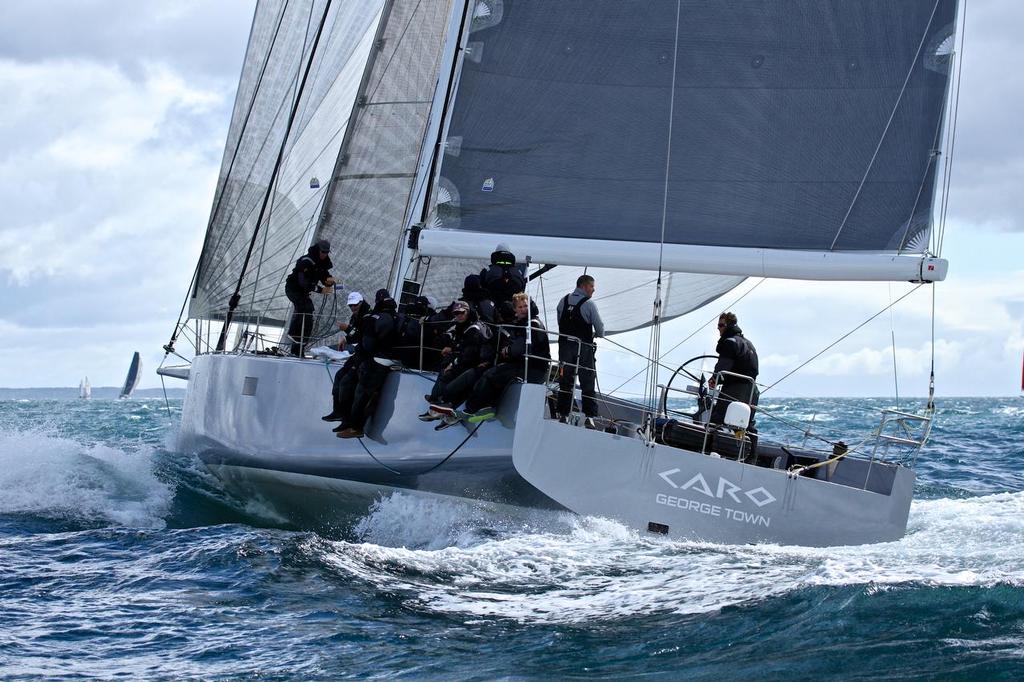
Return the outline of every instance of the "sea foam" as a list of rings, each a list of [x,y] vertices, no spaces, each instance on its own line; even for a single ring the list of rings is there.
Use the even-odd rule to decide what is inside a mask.
[[[154,475],[154,448],[145,444],[123,449],[104,444],[86,443],[56,434],[46,429],[28,429],[2,428],[0,432],[0,514],[26,514],[84,522],[141,527],[162,527],[173,496],[173,488]]]

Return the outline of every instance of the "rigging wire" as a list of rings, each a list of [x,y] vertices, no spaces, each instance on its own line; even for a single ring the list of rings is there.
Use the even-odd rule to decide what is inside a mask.
[[[966,30],[966,17],[968,0],[963,0],[961,16],[961,31],[960,50],[956,56],[955,89],[952,106],[950,134],[948,141],[948,149],[946,154],[942,196],[943,197],[936,248],[936,255],[940,255],[944,244],[944,240],[952,171],[953,157],[955,145],[960,95],[960,87],[962,80],[962,69]]]
[[[259,216],[258,216],[236,287],[235,292],[229,301],[229,307],[225,318],[224,325],[217,343],[217,351],[224,350],[227,331],[231,323],[233,315],[239,301],[239,294],[265,211],[278,176],[284,153],[301,99],[301,94],[305,87],[308,77],[331,5],[332,0],[326,0],[324,9],[310,53],[299,89],[299,95],[292,109],[274,168],[271,175],[272,180],[268,187]]]
[[[894,315],[892,299],[892,283],[889,281],[888,286],[889,299],[890,303],[889,308],[890,328],[892,348],[894,384],[896,409],[899,409],[899,391],[896,346],[894,324]]]
[[[912,294],[922,287],[925,283],[919,283],[912,289],[885,308],[877,312],[855,327],[848,332],[844,334],[817,353],[762,390],[761,395],[767,392],[792,375],[845,339]]]
[[[848,220],[865,184],[894,119],[911,78],[914,72],[924,46],[936,12],[938,8],[940,0],[936,0],[927,24],[922,34],[917,50],[908,70],[899,94],[896,99],[887,122],[865,171],[843,219],[829,248],[830,251],[834,250],[840,235]]]
[[[673,130],[680,25],[682,0],[677,0],[673,54],[672,78],[669,104],[663,196],[659,249],[658,272],[653,310],[653,322],[650,335],[648,371],[645,391],[650,422],[647,431],[648,440],[654,441],[654,420],[656,412],[658,375],[660,352],[660,340],[662,309],[663,256],[667,221],[667,213]]]

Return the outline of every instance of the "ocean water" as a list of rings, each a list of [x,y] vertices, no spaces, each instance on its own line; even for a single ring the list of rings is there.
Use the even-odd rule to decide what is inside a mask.
[[[919,459],[919,479],[907,536],[897,543],[825,549],[672,542],[638,533],[605,519],[531,511],[512,516],[473,503],[398,494],[380,501],[344,528],[293,528],[266,505],[228,497],[194,458],[173,448],[181,400],[142,399],[81,401],[7,392],[0,401],[0,678],[333,679],[339,678],[480,679],[642,678],[669,679],[1024,679],[1024,399],[942,399],[931,443]],[[820,401],[789,399],[763,403],[774,415],[832,436],[870,429],[885,401],[858,399]],[[762,431],[800,441],[781,421],[761,418]]]

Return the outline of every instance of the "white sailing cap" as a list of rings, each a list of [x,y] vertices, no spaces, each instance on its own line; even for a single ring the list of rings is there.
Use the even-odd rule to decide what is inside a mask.
[[[357,305],[365,300],[361,293],[357,291],[353,291],[348,294],[347,301],[347,305]]]

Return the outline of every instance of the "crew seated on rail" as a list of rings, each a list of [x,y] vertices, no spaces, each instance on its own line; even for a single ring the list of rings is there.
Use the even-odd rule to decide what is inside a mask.
[[[397,305],[387,290],[381,289],[376,294],[376,303],[371,314],[361,323],[361,340],[354,353],[360,356],[357,370],[343,377],[339,390],[339,406],[344,416],[341,422],[334,430],[339,438],[363,438],[365,423],[373,413],[381,389],[393,363],[394,346],[396,339]]]
[[[431,393],[424,396],[428,404],[428,410],[418,417],[424,421],[432,421],[441,418],[441,413],[429,408],[429,405],[449,406],[462,403],[468,396],[476,382],[485,371],[494,364],[495,349],[490,328],[479,320],[476,313],[466,301],[457,300],[450,307],[454,320],[443,336],[442,367]]]
[[[531,307],[528,295],[520,291],[513,296],[515,318],[511,325],[502,325],[495,366],[486,370],[476,382],[465,404],[466,412],[471,413],[473,421],[480,421],[494,417],[496,406],[505,388],[515,380],[525,380],[529,383],[542,383],[547,379],[551,359],[549,343],[546,330],[539,318],[530,315]]]

